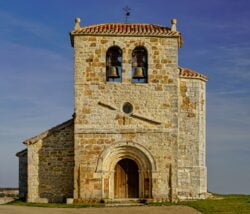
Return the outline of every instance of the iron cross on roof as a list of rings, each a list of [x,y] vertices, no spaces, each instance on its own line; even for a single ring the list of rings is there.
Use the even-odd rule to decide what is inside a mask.
[[[131,8],[130,8],[127,6],[124,8],[123,9],[125,16],[125,23],[129,22],[128,21],[128,18],[130,15]]]

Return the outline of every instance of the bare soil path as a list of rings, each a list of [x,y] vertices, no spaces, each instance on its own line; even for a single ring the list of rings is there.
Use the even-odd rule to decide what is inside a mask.
[[[192,208],[184,206],[165,206],[153,207],[155,206],[150,207],[146,206],[140,207],[127,207],[93,208],[55,208],[33,207],[19,206],[5,205],[1,205],[0,208],[0,214],[197,214],[201,213]]]

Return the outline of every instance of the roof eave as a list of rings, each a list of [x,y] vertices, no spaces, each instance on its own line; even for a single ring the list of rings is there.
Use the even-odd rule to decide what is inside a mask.
[[[208,78],[206,77],[199,77],[185,76],[180,76],[180,78],[185,79],[194,79],[201,80],[205,82],[209,81],[208,80]]]
[[[25,154],[26,152],[27,154],[27,149],[28,148],[24,149],[16,153],[16,156],[19,157]]]
[[[57,131],[69,126],[73,123],[74,119],[69,119],[71,120],[68,120],[62,123],[47,130],[39,134],[24,141],[23,140],[23,144],[28,145],[34,144],[35,143],[52,133],[52,132]]]
[[[74,49],[74,36],[105,36],[122,37],[120,36],[127,37],[152,37],[169,38],[177,38],[178,40],[178,47],[180,48],[184,42],[180,33],[180,35],[153,35],[155,34],[150,35],[144,34],[146,35],[134,34],[123,34],[105,33],[75,33],[72,31],[70,32],[69,32],[71,44],[71,45]]]
[[[185,68],[178,66],[180,67],[178,67],[180,71],[179,76],[180,78],[191,79],[198,79],[206,82],[207,80],[208,82],[208,77],[196,71],[190,70],[192,69]],[[189,74],[184,74],[180,72],[184,71],[183,72],[186,70],[190,72],[195,74],[195,76],[192,74],[193,75]]]

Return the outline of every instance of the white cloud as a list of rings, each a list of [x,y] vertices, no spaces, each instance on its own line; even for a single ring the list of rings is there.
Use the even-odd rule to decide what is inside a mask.
[[[22,18],[4,11],[0,11],[0,16],[1,32],[9,34],[13,33],[15,34],[21,31],[23,31],[27,33],[27,35],[31,34],[34,36],[44,39],[48,39],[57,32],[50,28],[46,25],[42,23],[36,22],[29,19]]]
[[[210,152],[215,153],[219,150],[222,151],[228,150],[232,151],[237,150],[242,150],[240,151],[248,150],[250,153],[250,108],[249,110],[250,102],[250,98],[246,92],[247,91],[242,90],[242,94],[240,91],[235,91],[235,93],[232,91],[228,93],[223,91],[214,93],[208,93],[207,118],[208,142],[211,144],[208,147]]]
[[[245,44],[236,45],[230,44],[226,46],[212,46],[205,49],[196,49],[192,50],[192,56],[186,56],[191,61],[196,62],[195,66],[200,66],[202,71],[207,71],[206,75],[208,75],[211,81],[216,80],[223,81],[221,85],[231,84],[232,86],[239,83],[243,82],[250,81],[250,58],[249,60],[250,52],[250,44],[244,43]]]
[[[250,108],[249,110],[250,103],[249,90],[240,88],[238,89],[229,91],[225,90],[221,91],[211,92],[207,94],[207,161],[208,169],[208,187],[209,191],[220,193],[244,193],[249,194],[250,188],[246,184],[248,183],[250,176],[248,163],[250,162]]]
[[[0,115],[1,113],[0,133],[1,145],[8,151],[8,155],[14,158],[14,154],[19,148],[24,146],[20,143],[25,139],[31,137],[55,125],[71,118],[73,111],[73,72],[71,58],[69,59],[62,53],[58,51],[57,52],[44,48],[36,48],[14,43],[9,41],[0,41],[0,67]],[[0,159],[3,160],[3,148],[0,152]],[[15,149],[9,147],[15,144]]]

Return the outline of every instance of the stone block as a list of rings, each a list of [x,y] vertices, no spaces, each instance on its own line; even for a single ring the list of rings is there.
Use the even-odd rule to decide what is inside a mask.
[[[66,200],[66,204],[73,204],[74,203],[74,199],[72,198],[67,198]]]

